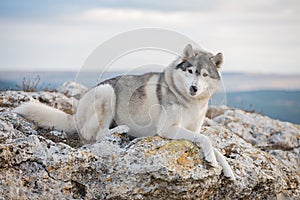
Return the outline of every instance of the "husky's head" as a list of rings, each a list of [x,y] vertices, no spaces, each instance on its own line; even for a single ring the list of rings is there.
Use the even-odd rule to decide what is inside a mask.
[[[183,56],[176,61],[175,68],[173,72],[174,79],[174,83],[178,89],[193,98],[203,98],[210,97],[216,90],[219,84],[220,80],[220,75],[221,65],[223,61],[223,56],[221,52],[215,55],[205,51],[191,48],[192,47],[189,43],[184,49]]]

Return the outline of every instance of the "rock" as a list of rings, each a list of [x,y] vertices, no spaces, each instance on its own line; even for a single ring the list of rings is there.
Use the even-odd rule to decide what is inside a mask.
[[[8,108],[12,108],[16,107],[22,103],[29,101],[37,101],[48,105],[56,108],[60,109],[69,114],[74,113],[74,106],[72,105],[76,104],[77,106],[77,99],[74,104],[74,99],[68,97],[61,93],[55,92],[49,92],[43,91],[35,92],[13,91],[3,91],[1,92],[0,93],[0,109],[1,107]]]
[[[201,131],[211,139],[213,144],[226,158],[232,168],[237,179],[234,183],[226,179],[223,174],[220,166],[213,168],[204,161],[202,150],[191,142],[183,140],[170,140],[155,136],[144,138],[132,139],[125,135],[116,134],[102,138],[98,143],[83,145],[78,136],[63,132],[38,128],[34,124],[11,112],[11,109],[22,101],[37,100],[42,96],[47,104],[53,106],[60,96],[66,102],[71,99],[60,93],[29,93],[8,91],[1,93],[0,110],[0,196],[5,199],[44,199],[48,198],[53,199],[277,199],[297,199],[300,195],[300,176],[293,158],[299,155],[299,140],[300,126],[274,120],[260,115],[226,107],[218,108],[218,114],[211,119],[206,119],[205,125]],[[289,148],[276,148],[279,144]],[[289,152],[285,154],[274,151]],[[66,105],[69,110],[69,104],[59,104]]]
[[[294,168],[300,175],[300,126],[298,125],[286,122],[282,122],[278,120],[273,120],[268,117],[255,113],[251,113],[236,109],[232,109],[224,106],[217,108],[219,113],[222,113],[219,109],[223,109],[223,114],[216,116],[212,120],[222,125],[244,139],[244,140],[258,148],[273,155],[284,162],[284,164],[291,168]],[[215,109],[213,106],[211,109]]]
[[[69,97],[73,97],[77,99],[77,100],[81,99],[79,98],[88,91],[88,88],[78,83],[71,81],[66,81],[62,86],[58,88],[58,91],[64,94]]]
[[[225,110],[226,112],[227,107],[225,106],[210,106],[207,111],[206,116],[206,117],[211,119],[221,115],[224,114]]]

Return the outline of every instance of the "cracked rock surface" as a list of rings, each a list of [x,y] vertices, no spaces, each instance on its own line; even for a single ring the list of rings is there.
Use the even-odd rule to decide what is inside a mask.
[[[242,110],[234,109],[230,108],[224,107],[211,107],[208,112],[207,116],[212,118],[216,122],[223,126],[242,138],[249,143],[263,151],[273,155],[277,158],[283,161],[286,166],[295,169],[300,175],[300,126],[292,123],[284,122],[277,120],[270,119],[269,117],[264,116],[254,113],[249,113]]]
[[[0,92],[0,196],[4,199],[283,199],[298,199],[300,195],[299,151],[300,127],[290,123],[282,122],[254,113],[248,113],[241,110],[224,107],[211,107],[201,131],[210,138],[214,146],[224,155],[232,168],[237,180],[233,183],[223,176],[221,167],[212,167],[204,161],[202,150],[191,142],[170,140],[155,136],[138,139],[132,139],[125,135],[115,134],[104,138],[96,144],[83,144],[77,135],[71,135],[62,131],[40,129],[33,123],[11,112],[11,109],[26,101],[40,101],[70,113],[74,112],[72,97],[66,95],[74,93],[42,92],[35,92],[29,93],[17,91]],[[77,87],[72,83],[72,88]]]

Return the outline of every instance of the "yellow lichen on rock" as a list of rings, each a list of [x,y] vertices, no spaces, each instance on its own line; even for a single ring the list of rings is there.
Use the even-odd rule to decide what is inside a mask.
[[[177,163],[182,166],[184,167],[188,167],[189,168],[194,166],[192,161],[190,157],[189,158],[187,153],[182,153],[177,159]]]

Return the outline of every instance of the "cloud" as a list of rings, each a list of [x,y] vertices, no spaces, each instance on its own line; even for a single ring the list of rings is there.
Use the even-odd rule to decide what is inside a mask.
[[[142,22],[143,23],[155,23],[164,24],[168,23],[173,24],[179,24],[186,23],[186,17],[187,13],[183,12],[172,12],[164,13],[160,11],[148,11],[133,9],[123,9],[101,8],[93,9],[85,11],[79,14],[74,16],[66,17],[68,19],[85,23],[138,23]]]
[[[47,0],[45,4],[30,0],[28,2],[36,2],[35,9],[39,8],[40,11],[32,11],[29,5],[22,7],[23,2],[15,11],[13,5],[0,5],[0,11],[10,7],[6,13],[0,15],[0,24],[1,28],[0,37],[1,46],[0,67],[7,69],[13,68],[17,69],[25,66],[46,69],[70,69],[79,68],[86,56],[102,42],[119,33],[130,30],[143,27],[157,27],[170,29],[184,34],[196,41],[206,49],[215,52],[222,51],[225,56],[225,70],[238,71],[260,71],[295,72],[300,73],[298,66],[299,60],[297,55],[300,50],[299,38],[300,32],[299,2],[290,0],[286,1],[269,0],[255,1],[235,1],[231,0],[198,1],[138,1],[100,1],[90,1],[84,5],[82,1],[64,1],[60,7],[55,9],[54,3]],[[21,14],[13,13],[17,11]],[[30,12],[35,13],[30,16]]]

